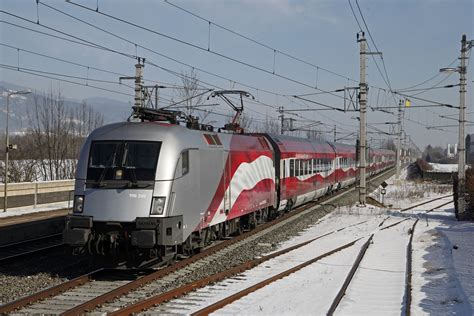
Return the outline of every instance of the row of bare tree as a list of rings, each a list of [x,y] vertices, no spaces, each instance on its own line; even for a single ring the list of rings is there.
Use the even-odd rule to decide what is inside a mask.
[[[17,150],[10,151],[9,172],[9,182],[41,181],[67,179],[74,178],[76,162],[81,146],[85,138],[95,128],[102,125],[104,120],[102,114],[95,111],[84,102],[77,108],[66,106],[62,95],[51,92],[44,95],[34,95],[32,100],[33,104],[29,106],[26,118],[29,127],[24,131],[10,136],[10,144],[17,144]],[[5,142],[5,135],[2,135],[2,157],[4,156]]]

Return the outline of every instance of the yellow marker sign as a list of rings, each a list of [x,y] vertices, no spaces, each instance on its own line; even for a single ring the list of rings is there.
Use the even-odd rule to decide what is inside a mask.
[[[405,100],[405,105],[406,107],[410,107],[411,105],[411,101],[408,99]]]

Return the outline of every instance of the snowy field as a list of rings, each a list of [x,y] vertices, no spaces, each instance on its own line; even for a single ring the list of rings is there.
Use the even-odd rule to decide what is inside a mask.
[[[474,223],[455,221],[452,202],[428,214],[424,211],[450,201],[452,197],[437,200],[403,213],[397,209],[451,193],[447,188],[419,183],[407,183],[390,178],[385,200],[393,204],[393,208],[387,209],[370,206],[362,207],[343,207],[328,215],[299,235],[279,245],[281,249],[315,238],[329,232],[335,232],[303,247],[265,262],[260,265],[237,276],[200,289],[148,312],[189,314],[304,262],[361,237],[356,244],[320,260],[290,275],[272,283],[218,310],[215,314],[248,314],[325,315],[341,287],[362,246],[370,235],[374,233],[373,239],[343,298],[334,313],[338,315],[398,315],[406,313],[406,285],[407,247],[414,222],[418,219],[413,238],[412,289],[411,314],[416,315],[444,315],[448,314],[473,315],[474,299]],[[397,222],[401,223],[390,228],[381,229]],[[341,231],[335,231],[344,227],[348,227]]]
[[[446,164],[432,163],[428,163],[432,168],[431,172],[457,172],[458,166],[458,164]]]
[[[405,181],[401,179],[406,179],[407,173],[407,169],[402,169],[400,176],[400,180],[398,180],[393,176],[385,182],[389,185],[385,188],[386,193],[383,197],[381,194],[381,187],[380,187],[369,195],[387,206],[391,209],[400,209],[438,197],[445,195],[452,194],[452,185],[418,181]]]

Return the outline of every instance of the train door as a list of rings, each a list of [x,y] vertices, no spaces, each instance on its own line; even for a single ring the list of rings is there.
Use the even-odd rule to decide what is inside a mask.
[[[280,184],[281,192],[286,192],[286,182],[285,178],[287,177],[286,165],[286,161],[285,160],[281,160],[282,162],[281,167],[282,165],[282,169],[280,173]]]
[[[232,192],[231,183],[232,178],[231,169],[231,159],[232,157],[229,151],[223,151],[223,158],[222,156],[223,161],[222,165],[224,166],[224,179],[223,184],[224,188],[223,189],[225,193],[224,194],[224,202],[223,204],[224,208],[224,212],[229,213],[232,207],[232,201],[231,196]]]

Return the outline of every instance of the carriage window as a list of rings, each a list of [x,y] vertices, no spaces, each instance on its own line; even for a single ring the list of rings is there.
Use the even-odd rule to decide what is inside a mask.
[[[296,176],[295,175],[295,160],[291,159],[290,159],[290,177]]]

